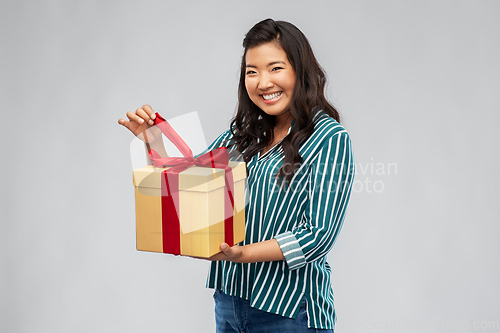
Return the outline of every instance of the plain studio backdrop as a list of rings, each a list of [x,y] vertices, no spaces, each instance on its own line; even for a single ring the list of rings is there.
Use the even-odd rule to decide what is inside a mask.
[[[116,121],[147,102],[168,119],[197,110],[208,143],[227,128],[236,108],[238,79],[244,34],[257,22],[268,17],[290,21],[306,34],[329,78],[328,96],[341,113],[342,122],[352,138],[357,170],[356,181],[342,232],[329,255],[338,321],[335,332],[425,332],[499,330],[500,262],[498,189],[500,86],[500,1],[414,1],[182,1],[1,1],[0,6],[0,38],[2,126],[1,135],[0,332],[215,332],[212,291],[205,288],[208,261],[135,251],[134,193],[129,148],[133,136]]]

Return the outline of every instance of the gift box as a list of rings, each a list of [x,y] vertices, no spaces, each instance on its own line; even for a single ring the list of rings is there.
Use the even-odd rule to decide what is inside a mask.
[[[162,131],[179,149],[186,156],[182,158],[161,158],[154,151],[150,151],[150,157],[154,164],[133,170],[133,181],[135,189],[136,213],[136,237],[137,250],[207,258],[219,252],[221,243],[226,242],[231,246],[245,240],[245,199],[246,167],[244,162],[230,161],[226,148],[219,148],[207,153],[196,159],[192,158],[192,154],[164,119],[157,115],[158,122],[161,122]]]
[[[179,226],[177,231],[169,231],[168,225],[164,227],[162,219],[162,209],[169,209],[162,206],[162,192],[161,188],[166,186],[163,175],[167,168],[157,168],[152,165],[133,170],[134,178],[136,209],[136,222],[137,250],[154,252],[171,253],[175,251],[165,249],[163,242],[175,238],[179,238],[180,253],[173,253],[187,256],[208,257],[220,252],[219,245],[227,240],[226,233],[232,232],[233,243],[237,244],[245,239],[245,188],[246,168],[244,162],[229,162],[234,177],[234,203],[232,221],[232,230],[226,230],[225,225],[225,205],[231,205],[225,198],[225,184],[224,169],[214,169],[194,166],[179,173],[179,190],[178,207],[170,214],[178,214]],[[172,244],[165,244],[165,248],[172,248]],[[163,235],[170,232],[170,235]]]

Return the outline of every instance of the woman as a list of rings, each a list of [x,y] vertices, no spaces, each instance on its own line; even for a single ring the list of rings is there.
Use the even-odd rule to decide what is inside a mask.
[[[353,180],[354,168],[349,135],[339,123],[339,114],[324,96],[326,78],[314,55],[307,39],[298,28],[287,22],[266,19],[252,27],[243,41],[244,51],[241,67],[238,110],[229,130],[218,137],[208,148],[226,147],[241,152],[247,164],[249,204],[246,208],[246,238],[243,243],[229,247],[226,243],[221,244],[221,252],[209,258],[213,261],[208,276],[207,287],[216,289],[214,294],[217,332],[306,332],[313,331],[332,332],[336,321],[327,255],[334,243],[343,222]],[[152,123],[154,112],[148,105],[128,114],[129,122],[120,118],[119,122],[138,135]],[[162,146],[156,142],[152,148],[156,150]]]

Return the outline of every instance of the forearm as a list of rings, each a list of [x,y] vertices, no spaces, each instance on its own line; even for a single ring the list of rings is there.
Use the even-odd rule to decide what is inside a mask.
[[[275,239],[271,239],[266,241],[250,244],[243,246],[242,256],[239,258],[238,262],[245,263],[250,263],[272,261],[279,261],[285,259],[278,243]]]

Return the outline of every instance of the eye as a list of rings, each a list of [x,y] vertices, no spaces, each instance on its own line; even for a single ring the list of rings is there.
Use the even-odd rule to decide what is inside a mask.
[[[249,70],[245,73],[248,75],[255,74],[256,72],[252,70]]]
[[[271,70],[274,71],[279,70],[284,68],[281,67],[275,67]]]

